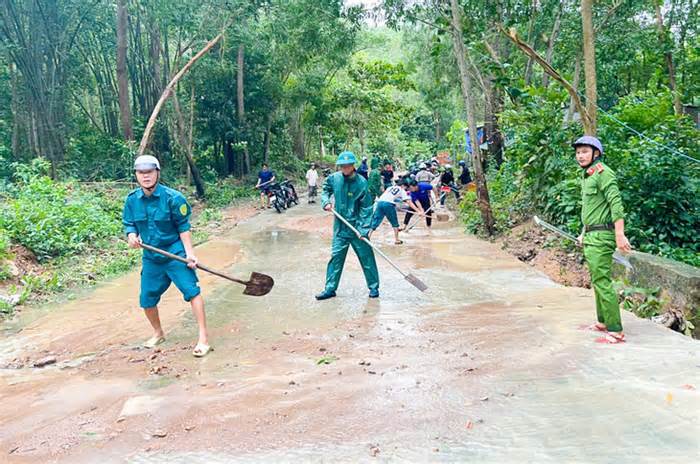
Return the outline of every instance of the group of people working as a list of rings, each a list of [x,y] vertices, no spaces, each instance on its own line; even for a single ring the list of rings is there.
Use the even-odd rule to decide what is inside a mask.
[[[322,188],[321,203],[323,210],[337,214],[334,225],[330,259],[327,267],[325,288],[315,299],[324,300],[335,297],[349,246],[353,248],[362,266],[370,298],[379,298],[379,275],[373,250],[368,240],[386,217],[394,229],[395,243],[400,244],[397,208],[407,205],[406,225],[414,214],[425,215],[427,225],[431,226],[431,195],[436,174],[432,166],[425,165],[396,181],[391,164],[387,162],[382,170],[374,159],[371,168],[367,170],[367,160],[363,159],[358,170],[355,154],[343,151],[337,159],[338,170],[326,178]],[[134,170],[139,187],[126,197],[123,214],[124,231],[130,247],[141,248],[144,243],[187,259],[188,265],[147,250],[143,252],[139,302],[154,331],[153,336],[143,345],[152,348],[164,342],[165,336],[159,317],[158,304],[163,294],[173,282],[191,306],[199,329],[199,336],[192,353],[197,357],[206,356],[212,349],[209,344],[203,300],[195,271],[198,264],[191,238],[190,223],[191,208],[183,194],[160,184],[160,163],[154,156],[146,155],[135,159]],[[574,143],[576,161],[582,170],[582,222],[584,226],[580,238],[591,274],[598,319],[589,329],[605,333],[601,340],[607,343],[624,343],[619,306],[611,281],[612,256],[616,248],[627,253],[631,248],[624,232],[624,213],[614,172],[602,162],[603,145],[596,137],[584,136]],[[275,174],[265,165],[259,176],[258,187],[274,182]],[[317,190],[318,174],[314,165],[306,175],[310,193]],[[440,177],[439,186],[453,188],[454,178],[447,166]],[[471,180],[464,165],[460,181]]]

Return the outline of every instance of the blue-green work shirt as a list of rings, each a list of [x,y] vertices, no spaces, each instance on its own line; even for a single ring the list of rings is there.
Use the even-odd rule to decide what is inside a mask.
[[[141,188],[136,189],[128,194],[125,203],[123,214],[123,222],[125,234],[134,233],[140,236],[143,242],[174,254],[184,256],[184,246],[179,236],[183,232],[189,231],[191,227],[189,220],[191,213],[191,208],[182,194],[175,190],[158,184],[150,196],[146,196]],[[167,262],[168,258],[144,249],[143,259],[162,263]]]

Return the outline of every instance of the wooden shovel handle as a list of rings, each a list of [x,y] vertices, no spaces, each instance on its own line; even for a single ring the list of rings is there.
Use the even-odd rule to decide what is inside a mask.
[[[141,243],[141,247],[150,251],[157,253],[174,260],[181,262],[185,264],[190,264],[190,261],[182,257],[160,249],[144,243]],[[199,269],[212,274],[226,279],[240,284],[246,285],[249,283],[238,279],[220,272],[207,267],[199,263],[195,266]]]

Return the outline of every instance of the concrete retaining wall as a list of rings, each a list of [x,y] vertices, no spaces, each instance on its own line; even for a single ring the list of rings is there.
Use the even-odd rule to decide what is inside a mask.
[[[700,269],[686,264],[650,254],[638,252],[633,252],[629,257],[634,269],[630,271],[619,265],[615,264],[615,275],[626,278],[632,285],[648,288],[659,287],[669,295],[674,305],[685,308],[686,318],[695,325],[694,334],[696,338],[700,337]]]

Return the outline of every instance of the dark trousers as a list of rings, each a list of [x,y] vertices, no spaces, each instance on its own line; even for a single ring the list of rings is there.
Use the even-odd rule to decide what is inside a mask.
[[[460,197],[459,190],[454,183],[450,184],[449,185],[450,189],[455,195],[456,200],[459,201]],[[440,202],[442,206],[444,206],[446,201],[447,195],[448,192],[444,191],[445,192],[441,192]]]
[[[431,206],[429,198],[426,198],[418,200],[422,206],[424,211],[427,211]],[[403,223],[405,225],[409,224],[410,221],[414,215],[412,211],[408,211],[405,216]],[[432,211],[427,213],[426,218],[426,223],[428,227],[431,227],[432,221]]]

